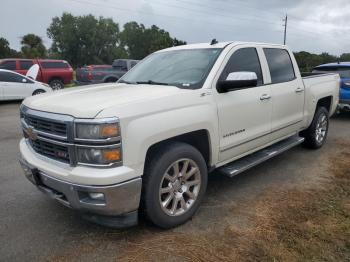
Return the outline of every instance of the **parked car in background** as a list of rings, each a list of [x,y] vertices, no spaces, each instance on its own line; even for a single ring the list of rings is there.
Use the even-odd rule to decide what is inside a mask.
[[[36,80],[40,82],[47,83],[55,90],[64,88],[64,85],[72,83],[73,79],[73,69],[67,61],[61,60],[37,59],[0,59],[0,69],[5,69],[14,71],[23,75],[25,75],[30,67],[34,64],[39,64],[39,72]]]
[[[91,65],[76,69],[76,82],[78,85],[95,84],[100,83],[115,82],[128,71],[137,64],[138,60],[122,59],[116,59],[112,65]]]
[[[37,68],[33,68],[33,70],[29,70],[27,75],[23,77],[23,75],[10,70],[0,69],[0,100],[14,100],[23,99],[30,96],[52,91],[52,89],[49,85],[33,80],[36,76],[39,70],[38,66]]]
[[[337,73],[339,74],[341,79],[340,92],[340,96],[339,109],[341,110],[345,110],[350,111],[350,62],[341,62],[337,63],[332,63],[320,65],[316,67],[313,69],[313,73]]]

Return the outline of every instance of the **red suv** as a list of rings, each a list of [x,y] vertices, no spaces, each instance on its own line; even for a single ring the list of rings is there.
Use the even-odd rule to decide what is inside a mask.
[[[40,68],[38,75],[36,80],[42,82],[49,84],[53,89],[63,89],[65,84],[70,84],[73,80],[73,70],[67,61],[61,60],[35,59],[19,59],[0,59],[0,69],[5,69],[14,71],[21,74],[25,75],[30,67],[34,64],[38,64]]]

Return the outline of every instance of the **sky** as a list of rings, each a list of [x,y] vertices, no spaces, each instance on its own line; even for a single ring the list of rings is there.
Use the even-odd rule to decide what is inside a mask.
[[[122,27],[126,22],[135,21],[148,27],[154,24],[169,32],[172,36],[190,43],[209,42],[214,38],[220,41],[248,41],[272,43],[283,43],[283,19],[288,13],[287,44],[295,51],[306,51],[316,53],[326,52],[336,55],[343,53],[350,53],[350,33],[350,23],[348,18],[350,7],[350,0],[256,0],[126,0],[0,0],[0,37],[4,37],[9,41],[12,48],[19,50],[21,37],[28,33],[33,33],[42,37],[47,48],[52,43],[45,33],[54,16],[61,16],[63,12],[68,12],[74,15],[84,15],[91,14],[111,18]]]

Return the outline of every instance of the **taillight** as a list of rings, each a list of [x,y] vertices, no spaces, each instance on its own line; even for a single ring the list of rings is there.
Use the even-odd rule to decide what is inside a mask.
[[[92,80],[93,77],[92,72],[89,71],[88,74],[87,78],[89,79],[87,80]]]

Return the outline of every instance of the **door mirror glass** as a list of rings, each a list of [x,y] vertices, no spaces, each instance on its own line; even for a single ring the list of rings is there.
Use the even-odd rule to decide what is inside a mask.
[[[226,79],[227,80],[224,80],[218,81],[218,85],[217,87],[219,92],[222,93],[231,91],[239,89],[242,89],[256,87],[258,83],[258,78],[256,73],[254,72],[245,72],[241,71],[243,72],[235,72],[229,73]]]
[[[23,83],[27,83],[27,81],[24,77],[22,80]]]

